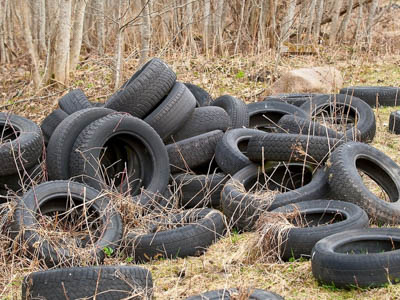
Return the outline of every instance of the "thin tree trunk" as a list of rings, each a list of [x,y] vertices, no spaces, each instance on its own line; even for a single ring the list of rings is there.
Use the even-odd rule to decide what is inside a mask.
[[[209,33],[210,35],[209,29],[210,17],[211,9],[210,4],[210,0],[205,0],[204,3],[204,14],[203,33],[203,46],[205,53],[209,54],[208,53],[209,43]]]
[[[123,0],[119,0],[118,7],[118,19],[117,32],[116,43],[115,60],[114,65],[115,63],[114,84],[114,90],[116,90],[120,87],[122,74],[123,48],[124,29],[122,28],[121,30],[121,25],[123,22],[122,18],[123,8]]]
[[[39,42],[38,44],[39,39],[39,35],[40,9],[40,2],[36,0],[31,0],[29,5],[31,8],[32,13],[32,17],[29,21],[31,24],[32,39],[33,43],[37,50],[37,53],[39,53]]]
[[[307,28],[306,44],[307,43],[309,43],[311,39],[312,35],[312,28],[314,21],[315,10],[316,4],[316,0],[311,0],[311,2],[308,13]]]
[[[6,16],[8,1],[6,0],[4,1],[0,1],[0,63],[4,64],[8,62],[8,58],[5,46],[5,36],[6,32],[5,25],[8,20],[6,20]]]
[[[217,3],[217,7],[215,17],[215,23],[216,37],[217,49],[220,54],[222,54],[224,50],[223,35],[223,28],[224,24],[223,15],[224,4],[224,0],[218,0]]]
[[[55,57],[56,63],[53,63],[55,80],[63,84],[67,83],[69,76],[69,60],[71,19],[71,4],[72,0],[61,0],[59,22],[58,30],[57,39],[55,47]]]
[[[40,8],[39,13],[39,22],[38,27],[39,25],[38,40],[38,44],[39,52],[41,56],[44,56],[47,51],[46,40],[46,5],[45,0],[37,0],[39,3]]]
[[[79,61],[79,57],[82,43],[83,30],[83,26],[86,6],[87,3],[86,0],[76,0],[75,7],[74,20],[72,33],[73,35],[71,43],[70,60],[70,70],[75,70],[76,67]]]
[[[141,28],[141,42],[140,59],[139,64],[141,65],[145,63],[148,59],[150,50],[151,28],[151,23],[149,7],[148,2],[152,1],[150,0],[142,0],[143,12],[143,22]]]
[[[190,53],[192,53],[193,50],[195,54],[196,52],[197,54],[197,49],[196,44],[193,37],[193,4],[192,0],[187,0],[186,4],[186,8],[187,32],[187,36]]]
[[[234,54],[236,55],[238,50],[240,39],[243,23],[244,19],[245,1],[246,0],[242,0],[241,8],[240,19],[239,28],[237,34],[236,42],[235,43]]]
[[[91,25],[93,17],[92,14],[93,9],[91,9],[92,5],[91,4],[92,1],[91,0],[87,0],[86,12],[83,25],[83,42],[84,46],[88,49],[92,49],[93,47],[89,37],[89,33],[91,29]]]
[[[290,29],[291,28],[293,24],[295,11],[296,5],[296,0],[290,0],[288,4],[288,6],[286,14],[281,24],[280,40],[280,44],[284,43],[288,38],[289,37]]]
[[[266,21],[265,10],[266,6],[265,3],[266,1],[265,0],[261,0],[260,3],[259,25],[258,38],[258,52],[260,53],[264,48],[266,44],[265,41],[265,35]]]
[[[269,0],[269,7],[270,15],[269,20],[270,18],[269,34],[268,32],[269,39],[269,43],[271,48],[275,48],[276,46],[276,37],[277,23],[276,18],[277,4],[277,0]]]
[[[30,14],[29,7],[29,2],[25,0],[26,1],[21,1],[21,4],[22,18],[24,35],[25,41],[29,55],[31,59],[32,65],[33,70],[32,71],[33,80],[35,88],[36,89],[38,89],[40,85],[40,76],[38,66],[38,60],[35,46],[32,40],[31,24],[30,21],[32,17]]]
[[[98,52],[100,56],[104,55],[105,39],[105,17],[104,4],[104,0],[96,0],[94,6],[95,4],[96,14],[96,26],[97,42]]]
[[[369,47],[371,44],[372,34],[371,30],[372,28],[375,15],[377,7],[378,7],[378,0],[373,0],[369,8],[369,12],[366,25],[366,36],[365,38],[368,45]]]
[[[316,5],[316,16],[314,26],[314,37],[316,40],[314,41],[318,42],[319,40],[321,29],[321,25],[324,9],[324,0],[317,0]]]
[[[336,41],[337,34],[339,27],[339,21],[340,11],[342,4],[342,0],[335,0],[334,3],[332,14],[332,20],[330,34],[329,41],[330,45],[333,45]]]
[[[349,0],[348,5],[348,9],[346,14],[340,26],[339,33],[339,35],[343,40],[345,36],[348,26],[352,12],[353,8],[353,0]]]
[[[358,10],[358,15],[357,19],[354,33],[353,37],[354,45],[358,42],[361,29],[363,17],[363,0],[358,0],[358,5],[359,3]]]

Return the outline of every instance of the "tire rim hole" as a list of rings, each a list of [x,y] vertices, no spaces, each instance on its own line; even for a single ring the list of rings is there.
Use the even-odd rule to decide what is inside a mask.
[[[323,106],[318,109],[317,113],[315,113],[314,117],[318,122],[327,127],[339,132],[344,133],[349,129],[357,125],[357,119],[358,115],[356,110],[352,107],[348,105],[340,104],[339,103],[335,105],[333,104]]]
[[[358,255],[380,253],[388,252],[398,250],[400,249],[400,241],[395,241],[387,238],[380,240],[362,240],[354,241],[338,246],[335,250],[335,252],[340,253],[354,255]]]
[[[0,126],[0,143],[5,143],[11,141],[12,141],[18,138],[20,134],[20,131],[16,128],[7,124],[3,124],[1,125]]]
[[[328,225],[343,221],[347,219],[345,215],[339,212],[322,211],[320,212],[300,212],[296,217],[289,219],[290,223],[297,227],[315,227],[324,225]]]
[[[286,113],[281,112],[277,112],[271,111],[272,112],[268,112],[256,114],[250,117],[249,124],[250,122],[250,128],[255,128],[261,130],[265,132],[275,132],[275,130],[278,126],[277,124],[279,121]]]

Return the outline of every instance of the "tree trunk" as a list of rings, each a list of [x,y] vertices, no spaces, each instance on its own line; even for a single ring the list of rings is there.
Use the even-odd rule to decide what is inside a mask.
[[[204,52],[208,54],[209,42],[209,36],[210,32],[209,31],[210,13],[211,13],[210,0],[205,0],[204,3],[204,13],[203,32],[203,44]]]
[[[76,0],[75,7],[74,20],[72,33],[73,35],[71,44],[70,59],[70,70],[75,70],[76,67],[79,61],[79,57],[82,43],[83,30],[83,26],[86,6],[86,0]]]
[[[314,21],[315,10],[316,4],[316,0],[311,0],[310,7],[309,6],[307,25],[307,30],[306,43],[309,43],[311,39],[312,35],[312,28]]]
[[[324,9],[324,0],[317,0],[316,5],[316,15],[314,27],[314,37],[318,43],[319,39],[321,30],[321,25]]]
[[[187,30],[187,37],[189,48],[190,54],[194,53],[198,53],[197,52],[196,42],[194,41],[193,34],[193,8],[193,4],[192,0],[187,0],[186,5],[186,10]]]
[[[355,29],[353,37],[354,45],[358,42],[361,29],[363,18],[363,0],[358,0],[359,5],[358,8],[358,14]]]
[[[366,25],[366,34],[365,38],[368,45],[369,46],[371,45],[371,41],[372,35],[371,31],[373,24],[374,19],[377,7],[378,7],[378,0],[373,0],[370,5],[368,17]]]
[[[39,3],[40,10],[39,11],[39,22],[38,27],[39,25],[38,40],[38,44],[39,52],[41,56],[44,56],[47,51],[46,40],[46,5],[45,0],[37,0]]]
[[[239,28],[237,34],[236,42],[235,43],[234,54],[238,54],[237,53],[239,47],[239,43],[242,29],[244,19],[245,1],[246,0],[242,0],[241,8],[240,19]]]
[[[281,24],[280,40],[280,44],[284,43],[288,38],[290,33],[290,30],[293,24],[295,11],[296,5],[296,0],[291,0],[289,1],[287,10],[286,15],[285,15]]]
[[[346,14],[340,26],[339,32],[339,36],[343,39],[344,39],[350,19],[352,13],[353,5],[353,0],[349,0],[348,5],[347,13]]]
[[[55,80],[65,85],[68,81],[69,75],[69,59],[71,22],[71,4],[72,0],[61,0],[60,7],[59,22],[57,38],[55,48],[55,63],[53,63]]]
[[[21,10],[23,26],[24,36],[28,52],[31,59],[32,67],[33,68],[32,73],[35,89],[38,89],[40,85],[40,76],[38,68],[38,60],[35,46],[32,40],[31,24],[30,21],[32,17],[29,10],[29,2],[25,0],[21,1]]]
[[[97,41],[98,53],[100,56],[104,55],[105,39],[105,17],[104,4],[104,0],[96,0],[94,4],[96,17],[96,27]]]
[[[140,59],[139,64],[141,65],[145,63],[148,59],[150,50],[151,28],[151,21],[150,17],[149,4],[151,0],[142,0],[143,14],[142,13],[143,19],[143,20],[141,28],[141,42]]]
[[[224,0],[218,0],[217,5],[217,7],[215,17],[215,23],[216,37],[217,49],[220,54],[223,54],[224,49],[223,38],[223,30],[224,22],[223,18]]]
[[[114,82],[114,90],[120,89],[122,73],[123,49],[124,28],[121,29],[121,25],[123,24],[123,0],[119,0],[118,7],[118,17],[117,34],[115,46],[116,46],[115,56],[114,65],[115,63]]]
[[[266,9],[265,10],[266,7],[265,0],[261,0],[260,3],[259,25],[258,36],[258,53],[259,53],[263,50],[264,50],[266,44],[265,42],[265,38],[266,18],[266,13],[265,15]]]
[[[337,34],[339,27],[339,23],[340,11],[342,4],[342,0],[335,0],[334,3],[332,14],[332,20],[330,34],[329,41],[330,45],[333,45],[336,41]]]

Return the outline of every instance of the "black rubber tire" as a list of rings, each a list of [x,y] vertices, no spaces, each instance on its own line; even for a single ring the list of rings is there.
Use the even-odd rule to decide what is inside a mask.
[[[390,116],[389,117],[389,131],[392,133],[396,134],[400,134],[400,110],[398,111],[391,112]]]
[[[21,192],[26,191],[35,185],[41,183],[44,179],[43,164],[41,163],[25,170],[20,170],[18,173],[10,175],[0,176],[0,189],[9,190],[16,192]]]
[[[289,104],[299,107],[305,103],[306,102],[311,100],[315,97],[323,95],[323,94],[303,93],[299,93],[295,94],[279,94],[265,97],[263,101],[274,100],[282,101]]]
[[[331,152],[337,147],[343,143],[343,141],[336,139],[317,136],[313,136],[290,134],[264,133],[264,134],[251,137],[248,144],[247,151],[247,155],[249,159],[255,162],[261,163],[269,161],[306,161],[318,164],[327,160]]]
[[[210,94],[202,88],[197,85],[190,83],[184,83],[185,85],[191,92],[194,96],[196,100],[196,107],[210,106],[213,101],[213,100]]]
[[[83,109],[72,114],[63,120],[53,133],[48,143],[47,150],[46,160],[49,180],[62,180],[71,178],[69,169],[70,155],[73,150],[73,146],[78,136],[85,128],[87,126],[98,119],[103,117],[115,111],[103,108],[93,108]]]
[[[183,257],[198,255],[204,253],[206,248],[215,242],[223,236],[226,228],[223,215],[218,211],[213,209],[204,208],[200,209],[195,209],[180,213],[175,216],[177,224],[181,224],[181,226],[174,229],[147,234],[138,235],[134,233],[128,233],[126,237],[127,244],[125,251],[129,257],[131,257],[137,262],[146,262],[153,259]]]
[[[219,107],[209,106],[204,107],[196,108],[193,113],[185,123],[180,130],[175,133],[171,138],[171,142],[176,142],[192,137],[209,132],[215,130],[220,130],[225,131],[231,126],[231,121],[229,116],[224,109]]]
[[[326,127],[319,123],[308,119],[299,118],[295,116],[291,115],[285,115],[279,120],[278,125],[278,132],[282,133],[297,134],[304,135],[319,136],[331,138],[344,139],[344,135],[343,134],[332,129],[328,127]]]
[[[162,101],[155,110],[146,117],[144,121],[154,128],[159,135],[164,140],[179,130],[191,116],[195,108],[196,102],[194,97],[184,84],[177,82],[167,96]]]
[[[312,200],[310,201],[300,202],[277,208],[271,213],[296,213],[296,217],[304,223],[302,228],[295,220],[289,221],[296,227],[288,229],[285,233],[285,239],[280,247],[281,251],[280,255],[283,260],[287,261],[292,258],[297,259],[301,257],[311,258],[312,249],[316,243],[323,238],[330,235],[348,230],[367,228],[369,224],[368,216],[361,208],[354,204],[346,202],[334,200]]]
[[[189,171],[194,168],[207,164],[211,161],[215,154],[216,146],[223,136],[223,132],[220,130],[215,130],[210,132],[186,139],[173,144],[167,145],[168,154],[171,171],[171,173],[180,173]]]
[[[61,98],[59,99],[58,103],[60,108],[69,115],[80,110],[90,108],[92,107],[92,105],[89,101],[84,93],[81,89],[74,89],[69,92]]]
[[[102,102],[92,101],[88,101],[91,103],[92,107],[104,107],[105,104]]]
[[[364,288],[378,287],[386,285],[390,282],[394,284],[398,283],[400,278],[400,256],[399,252],[400,238],[400,230],[397,228],[371,228],[367,229],[362,229],[346,231],[329,236],[319,241],[312,250],[312,271],[314,276],[319,282],[329,285],[333,285],[338,288],[351,288],[355,287]]]
[[[252,163],[246,155],[247,151],[247,145],[251,137],[258,135],[263,134],[263,132],[255,129],[239,128],[227,131],[222,138],[218,143],[215,152],[215,159],[219,167],[227,174],[233,175],[240,170]]]
[[[191,208],[196,208],[208,206],[208,207],[219,208],[221,205],[221,194],[224,184],[227,182],[228,178],[224,173],[219,173],[204,175],[194,175],[185,173],[173,176],[173,181],[176,188],[179,201],[181,207],[186,209]]]
[[[67,113],[60,109],[55,109],[57,110],[52,111],[42,122],[40,126],[43,134],[44,140],[45,145],[47,145],[50,138],[52,134],[57,127],[68,115]]]
[[[249,127],[258,129],[269,132],[274,131],[277,127],[277,123],[283,116],[288,115],[294,115],[301,118],[307,119],[310,117],[303,110],[293,105],[280,101],[269,100],[264,102],[250,103],[248,104],[249,120]]]
[[[43,137],[40,127],[30,120],[20,116],[12,114],[0,112],[0,176],[16,174],[19,170],[28,169],[39,163],[42,154],[43,144]]]
[[[137,300],[142,299],[150,299],[153,292],[153,282],[151,273],[146,269],[134,266],[98,266],[94,267],[81,267],[65,268],[36,272],[32,273],[25,277],[22,283],[22,299],[26,300],[35,299],[50,299],[54,300],[75,299],[94,299],[103,300],[128,298]]]
[[[153,197],[153,194],[163,193],[167,186],[170,173],[168,156],[166,148],[161,139],[152,127],[140,119],[121,113],[114,113],[101,118],[93,122],[82,131],[76,140],[70,158],[70,169],[71,175],[91,186],[99,190],[103,188],[107,188],[107,182],[103,181],[100,170],[99,162],[102,158],[103,164],[107,163],[104,159],[114,160],[108,162],[110,167],[115,162],[120,160],[125,164],[128,171],[129,180],[116,185],[119,190],[131,187],[130,194],[136,196],[134,200],[146,205]],[[120,153],[110,152],[107,156],[107,150],[103,156],[102,151],[108,144],[116,146],[117,150],[122,151],[122,156]],[[139,194],[143,187],[147,192]]]
[[[396,106],[400,105],[400,91],[398,87],[373,86],[351,86],[349,87],[343,88],[340,90],[340,94],[344,94],[355,97],[359,98],[365,102],[372,107],[376,107],[377,102],[378,100],[378,105],[383,106]]]
[[[305,201],[324,198],[329,192],[327,181],[327,175],[324,170],[319,169],[313,174],[310,182],[305,184],[301,187],[296,189],[278,194],[276,194],[271,202],[262,201],[262,197],[247,191],[246,188],[251,182],[263,177],[258,167],[254,164],[246,167],[235,174],[225,185],[222,192],[222,203],[223,211],[227,218],[229,225],[245,231],[251,230],[261,213],[272,210],[279,207],[290,204]]]
[[[354,131],[356,128],[359,132],[361,142],[371,142],[375,136],[376,130],[376,124],[374,112],[372,110],[364,101],[356,97],[350,97],[347,95],[337,94],[335,95],[330,95],[328,99],[326,95],[314,98],[312,101],[306,103],[300,107],[308,113],[312,118],[323,113],[323,112],[328,113],[329,117],[333,113],[340,116],[340,120],[344,119],[349,120],[348,116],[358,120],[356,126],[352,125],[345,132],[346,136],[350,137],[357,136]],[[346,111],[344,113],[336,110],[341,107],[346,107]]]
[[[354,203],[364,209],[371,218],[376,221],[391,224],[400,224],[400,209],[399,205],[400,193],[400,168],[395,162],[382,152],[373,147],[363,143],[353,142],[349,142],[337,148],[331,155],[328,172],[329,174],[329,184],[331,188],[332,195],[338,199]],[[390,203],[377,197],[364,183],[358,171],[361,171],[366,174],[371,178],[387,193]]]
[[[246,104],[241,100],[236,98],[229,95],[223,95],[214,100],[211,105],[216,106],[223,108],[227,112],[230,117],[231,121],[231,128],[236,128],[249,127],[249,116]]]
[[[138,71],[122,86],[120,90],[113,94],[106,102],[104,107],[119,111],[128,113],[135,117],[142,118],[146,117],[169,92],[175,84],[176,79],[176,75],[165,62],[157,58],[154,58],[149,61]]]
[[[104,255],[103,248],[109,247],[114,249],[118,247],[121,241],[123,229],[122,221],[120,216],[110,205],[110,199],[103,195],[98,191],[92,188],[76,182],[68,181],[50,181],[41,184],[35,187],[25,194],[23,196],[18,203],[14,213],[14,219],[11,230],[14,235],[20,233],[22,241],[20,245],[26,245],[30,253],[42,260],[48,267],[64,265],[70,265],[76,258],[76,253],[71,253],[69,249],[59,245],[55,246],[52,242],[47,240],[39,231],[40,225],[37,217],[41,215],[45,215],[56,212],[66,212],[72,210],[73,204],[77,207],[85,202],[98,216],[97,220],[102,223],[101,236],[87,249],[95,261],[100,262],[104,259]]]
[[[193,296],[185,299],[187,300],[222,300],[239,299],[238,296],[240,295],[238,290],[235,288],[230,289],[225,289],[210,291],[203,293],[199,295]],[[247,299],[250,300],[285,300],[281,296],[271,292],[259,289],[248,289],[251,293]],[[230,297],[234,295],[234,298]],[[247,292],[246,295],[247,297]]]

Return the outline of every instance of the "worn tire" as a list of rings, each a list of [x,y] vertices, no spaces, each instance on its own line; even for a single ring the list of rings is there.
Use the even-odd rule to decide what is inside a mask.
[[[396,134],[400,134],[400,109],[399,111],[395,111],[390,114],[389,119],[389,131],[392,133]]]
[[[168,65],[158,58],[154,58],[149,61],[138,71],[122,86],[120,90],[113,94],[106,102],[104,107],[119,111],[128,113],[135,117],[142,118],[146,117],[169,92],[175,84],[176,78],[176,74],[172,71]]]
[[[41,158],[43,146],[43,138],[41,130],[33,121],[17,115],[6,113],[0,113],[0,176],[16,174],[19,170],[28,169],[39,163],[39,159]]]
[[[214,173],[206,175],[194,175],[185,173],[173,176],[173,181],[176,188],[179,201],[181,207],[186,209],[191,208],[197,208],[206,206],[215,208],[219,208],[221,205],[221,193],[224,185],[229,178],[223,173]]]
[[[113,110],[102,108],[96,108],[92,108],[84,109],[76,112],[70,115],[61,122],[52,135],[47,147],[46,164],[47,162],[48,178],[51,180],[62,180],[71,178],[69,167],[70,157],[75,142],[80,133],[89,125],[93,122],[113,112]]]
[[[371,218],[376,221],[391,224],[400,224],[400,208],[398,204],[400,192],[400,167],[391,159],[382,152],[373,147],[363,143],[353,142],[349,142],[337,148],[331,155],[328,172],[329,174],[329,184],[331,189],[332,195],[338,199],[354,203],[364,209]],[[379,198],[365,185],[358,171],[361,171],[366,174],[386,192],[389,198],[389,202]]]
[[[222,138],[218,143],[215,152],[215,158],[218,165],[225,173],[233,175],[240,170],[252,163],[246,155],[247,151],[247,145],[251,137],[262,134],[264,133],[256,129],[238,128],[227,131]]]
[[[289,222],[293,224],[296,228],[289,228],[285,235],[284,241],[280,247],[280,255],[283,260],[287,261],[292,258],[296,259],[302,257],[310,258],[312,249],[317,242],[323,238],[333,234],[353,229],[359,229],[368,227],[369,223],[367,214],[359,207],[354,204],[346,202],[334,200],[309,200],[311,201],[300,202],[280,207],[270,212],[275,213],[279,213],[286,214],[295,213],[297,218]],[[303,227],[298,225],[298,220],[304,222]]]
[[[320,96],[323,94],[303,93],[295,93],[291,94],[280,94],[268,96],[262,101],[275,100],[282,101],[289,104],[299,107],[305,103],[313,99],[315,97]]]
[[[255,162],[262,163],[268,161],[306,161],[318,164],[327,160],[330,154],[335,148],[343,143],[343,141],[336,139],[317,136],[311,136],[291,134],[286,134],[264,133],[264,134],[251,137],[248,144],[247,153],[248,158]]]
[[[194,97],[184,84],[177,82],[166,97],[151,114],[147,116],[144,121],[154,128],[159,135],[164,140],[179,130],[191,116],[195,108],[196,102]]]
[[[220,130],[225,131],[231,126],[231,121],[229,116],[223,108],[211,106],[207,106],[205,107],[200,107],[195,109],[193,113],[189,118],[183,125],[181,129],[176,132],[171,138],[171,142],[177,142],[189,138],[202,134],[215,130]]]
[[[90,215],[94,212],[98,217],[98,221],[102,223],[101,236],[86,250],[90,252],[90,256],[98,262],[102,261],[104,257],[103,249],[106,247],[117,248],[121,241],[123,229],[120,215],[110,207],[110,199],[103,195],[98,191],[92,188],[79,183],[68,181],[50,181],[41,184],[35,187],[28,192],[24,194],[18,203],[14,213],[14,219],[11,229],[14,236],[20,233],[23,244],[27,246],[29,252],[33,254],[43,261],[48,267],[63,265],[70,265],[76,258],[76,253],[61,245],[55,245],[53,241],[49,241],[41,234],[38,216],[61,212],[64,213],[73,211],[72,207],[82,208],[84,204],[89,206],[86,210],[87,212],[91,211]],[[85,215],[85,211],[75,212],[76,213]],[[75,239],[77,244],[80,239]]]
[[[246,104],[241,100],[231,96],[227,95],[223,95],[214,100],[211,105],[216,106],[223,108],[227,112],[230,117],[231,121],[231,128],[236,128],[249,127],[249,116]]]
[[[40,163],[30,168],[18,171],[16,174],[0,176],[0,189],[9,190],[16,192],[21,192],[25,191],[29,189],[33,186],[40,183],[45,180],[44,179],[43,165],[44,164]]]
[[[47,145],[49,140],[50,140],[52,134],[59,124],[67,117],[68,117],[68,114],[61,109],[57,109],[53,111],[42,121],[42,122],[40,126],[43,134],[44,140],[45,145]]]
[[[400,278],[400,256],[399,252],[400,238],[400,230],[397,228],[370,228],[366,229],[351,230],[331,235],[319,241],[312,250],[312,272],[315,278],[320,282],[327,285],[333,285],[339,288],[353,288],[351,287],[364,288],[379,287],[387,284],[390,282],[394,284],[398,283]]]
[[[330,95],[329,99],[326,95],[314,98],[312,101],[306,103],[300,107],[308,113],[310,117],[314,117],[325,114],[329,117],[334,118],[335,122],[340,121],[346,121],[346,129],[347,127],[347,123],[350,119],[350,126],[344,133],[347,137],[354,137],[355,140],[359,132],[360,141],[367,142],[371,142],[375,136],[376,130],[376,122],[374,113],[370,107],[362,100],[356,97],[351,97],[341,94],[336,95]],[[346,111],[337,111],[344,107]],[[357,124],[352,123],[357,119]]]
[[[230,289],[225,289],[210,291],[203,293],[199,295],[193,296],[185,299],[187,300],[224,300],[239,299],[238,296],[240,297],[240,293],[238,289],[234,288]],[[284,298],[274,293],[267,291],[259,289],[249,289],[245,292],[246,294],[246,299],[251,300],[284,300]],[[251,292],[251,293],[247,299],[247,294]]]
[[[150,299],[152,295],[153,283],[151,273],[146,269],[134,266],[97,266],[95,267],[81,267],[65,268],[42,271],[32,273],[26,276],[22,283],[22,299],[26,300],[35,299],[51,299],[55,300],[74,299],[96,299],[101,300],[129,298],[130,299]]]
[[[250,192],[252,186],[252,182],[257,181],[258,176],[262,180],[263,176],[258,167],[254,164],[246,167],[235,174],[225,185],[222,192],[222,205],[223,211],[228,220],[228,224],[241,230],[247,231],[252,229],[254,225],[261,213],[286,205],[303,201],[323,198],[329,191],[327,181],[327,176],[324,170],[318,169],[309,179],[310,181],[298,188],[275,195],[267,197],[260,196]]]
[[[114,113],[101,118],[93,122],[82,131],[74,143],[73,150],[70,157],[70,169],[71,175],[91,186],[99,190],[109,187],[106,181],[104,182],[100,171],[101,169],[98,162],[101,160],[104,167],[111,166],[120,159],[127,165],[128,181],[121,181],[127,174],[114,174],[112,180],[116,180],[115,184],[119,191],[129,191],[130,195],[137,196],[134,200],[144,204],[148,203],[153,197],[153,194],[163,193],[167,187],[169,175],[169,162],[166,148],[161,139],[152,127],[140,119],[121,113]],[[113,144],[118,150],[123,152],[107,151],[103,154],[102,149]],[[142,187],[146,192],[141,194]]]
[[[196,107],[210,106],[213,101],[213,100],[210,94],[202,88],[197,85],[190,83],[184,83],[185,85],[190,91],[194,96],[196,100]]]
[[[294,115],[297,117],[307,119],[309,118],[307,114],[301,109],[293,105],[280,101],[268,100],[268,101],[253,103],[248,104],[249,120],[249,127],[259,129],[270,132],[277,128],[277,124],[282,117],[286,115]]]
[[[186,139],[173,144],[167,145],[168,156],[171,169],[171,173],[181,173],[200,166],[207,164],[211,161],[215,154],[216,145],[223,136],[223,132],[220,130],[215,130],[210,132]]]
[[[225,228],[224,217],[219,211],[213,209],[201,208],[182,212],[174,216],[177,224],[182,224],[178,228],[147,234],[143,234],[139,235],[134,233],[128,233],[126,239],[128,244],[125,249],[128,256],[133,258],[136,262],[145,262],[152,259],[182,257],[198,255],[204,252],[206,248],[219,239],[224,235],[226,227]]]
[[[72,114],[77,111],[84,109],[90,108],[93,106],[92,105],[89,101],[84,93],[81,89],[74,89],[69,92],[61,98],[59,99],[58,103],[60,108],[68,114]]]
[[[359,98],[365,102],[371,107],[375,107],[377,103],[381,106],[396,106],[400,105],[400,91],[398,87],[373,86],[352,86],[344,88],[340,89],[340,94],[345,94],[349,96],[353,96]]]

